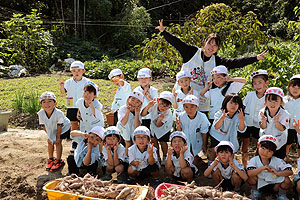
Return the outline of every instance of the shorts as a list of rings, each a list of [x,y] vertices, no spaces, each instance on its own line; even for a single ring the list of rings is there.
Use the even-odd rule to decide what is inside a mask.
[[[212,148],[216,147],[219,143],[221,141],[216,140],[214,137],[210,136],[210,140],[211,144],[210,142],[210,148]]]
[[[67,113],[66,117],[71,121],[79,121],[77,118],[78,108],[67,108]]]
[[[174,175],[173,177],[175,180],[185,182],[186,180],[181,176],[181,172],[179,177]],[[195,171],[196,171],[194,167],[191,167],[193,174],[194,179],[195,177],[195,173],[196,175]]]
[[[151,135],[151,138],[155,138],[160,142],[169,142],[170,134],[172,133],[169,132],[167,133],[160,138],[158,140],[156,136],[154,136],[152,137]]]
[[[151,119],[142,119],[142,124],[140,125],[145,126],[150,130]]]
[[[275,151],[274,156],[278,158],[283,159],[286,157],[286,144],[284,145],[279,149]]]
[[[248,126],[245,132],[243,133],[238,132],[238,137],[243,138],[250,138],[250,136],[251,136],[256,139],[259,139],[259,134],[260,128],[259,128],[252,126]]]
[[[159,167],[155,162],[153,165],[149,165],[145,168],[141,170],[137,178],[139,179],[143,179],[147,177],[151,177],[151,172],[155,172],[159,171]]]
[[[120,160],[120,165],[121,163],[124,167],[124,172],[127,172],[129,165],[129,163],[121,161]],[[102,166],[102,170],[103,174],[105,174],[107,166]],[[115,171],[115,169],[114,169],[112,173],[116,172]]]
[[[233,191],[235,187],[232,185],[231,179],[224,179],[221,185],[219,186],[223,188],[223,191]]]
[[[70,139],[70,130],[71,132],[70,128],[69,130],[61,134],[60,139]]]
[[[275,184],[270,184],[266,185],[260,188],[259,191],[259,192],[268,193],[269,194],[274,193],[274,188]]]
[[[297,148],[299,149],[299,145],[298,140],[297,133],[295,129],[288,129],[288,132],[287,143],[285,144],[289,145],[295,143],[297,144]]]

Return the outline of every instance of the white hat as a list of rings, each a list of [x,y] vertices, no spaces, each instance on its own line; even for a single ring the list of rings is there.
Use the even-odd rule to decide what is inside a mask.
[[[160,93],[159,100],[161,98],[166,100],[170,102],[172,104],[174,104],[174,97],[172,93],[168,91],[164,91]]]
[[[150,137],[150,130],[145,126],[140,126],[136,128],[133,133],[133,136],[135,136],[139,134],[146,135],[149,137]]]
[[[234,154],[235,150],[235,149],[233,144],[229,141],[220,141],[219,143],[215,148],[215,152],[217,152],[218,147],[221,146],[229,146],[232,150]]]
[[[84,66],[84,64],[80,61],[75,61],[71,64],[70,68],[70,72],[72,69],[85,69]]]
[[[300,79],[300,74],[299,74],[292,76],[290,80],[296,79]]]
[[[170,140],[171,142],[173,138],[176,137],[180,137],[184,139],[186,142],[187,140],[187,138],[184,132],[180,131],[177,131],[173,132],[170,136]]]
[[[268,94],[274,94],[280,96],[282,99],[284,97],[284,93],[282,89],[277,87],[272,87],[267,89],[265,94],[267,95]]]
[[[212,72],[211,70],[211,75],[218,74],[227,74],[227,69],[224,65],[220,65],[218,66],[213,68]]]
[[[192,95],[187,95],[183,100],[183,104],[193,104],[197,106],[199,106],[199,100],[196,96]]]
[[[121,131],[115,126],[111,126],[105,129],[107,130],[104,132],[104,138],[109,135],[116,135],[120,136],[121,135]]]
[[[96,91],[96,96],[97,98],[100,92],[99,88],[95,83],[91,81],[87,81],[84,86],[84,87],[88,85],[90,85],[94,87]]]
[[[42,100],[49,99],[51,99],[55,101],[56,103],[56,97],[54,93],[53,92],[49,92],[47,91],[45,92],[40,96],[39,101],[42,102]]]
[[[258,141],[260,143],[264,141],[268,141],[274,143],[276,146],[276,150],[278,150],[279,142],[278,141],[274,136],[270,135],[264,135],[260,137]]]
[[[97,126],[93,127],[90,131],[90,133],[92,133],[98,136],[103,140],[104,136],[105,129],[101,126]]]
[[[268,72],[265,70],[260,69],[256,71],[251,73],[250,75],[251,81],[255,76],[262,75],[267,75],[268,77]]]
[[[151,74],[151,70],[148,68],[143,68],[139,70],[138,73],[137,78],[145,78],[153,76]]]
[[[185,71],[181,71],[177,73],[176,77],[176,81],[177,81],[182,78],[188,77],[192,77],[191,74]]]
[[[144,95],[140,92],[136,90],[134,90],[134,91],[130,93],[129,98],[131,96],[136,98],[139,99],[143,104],[144,99]]]
[[[114,69],[109,73],[108,78],[110,79],[115,76],[117,76],[123,74],[121,70],[119,69]]]

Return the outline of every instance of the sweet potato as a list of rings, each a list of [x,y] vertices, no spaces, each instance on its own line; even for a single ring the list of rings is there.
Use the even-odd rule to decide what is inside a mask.
[[[131,191],[133,188],[131,187],[127,187],[123,189],[116,198],[116,200],[119,200],[126,197]]]
[[[234,193],[230,191],[226,191],[224,192],[223,192],[222,196],[225,198],[232,198],[233,197],[235,193]]]
[[[114,199],[118,196],[119,192],[118,191],[114,191],[114,192],[105,193],[104,196],[110,198]]]

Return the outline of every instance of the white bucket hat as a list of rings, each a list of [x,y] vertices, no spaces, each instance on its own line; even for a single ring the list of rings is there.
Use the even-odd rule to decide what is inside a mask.
[[[250,75],[251,81],[255,76],[262,75],[267,75],[268,77],[268,72],[265,70],[260,69],[256,71],[251,73]]]
[[[215,148],[215,152],[217,152],[218,147],[223,146],[229,146],[232,150],[234,154],[235,150],[235,149],[233,144],[229,141],[220,141],[219,143]]]
[[[70,71],[73,69],[85,69],[84,66],[84,64],[80,61],[76,61],[72,62],[72,63],[70,67]]]
[[[51,99],[55,101],[56,103],[56,97],[54,93],[53,92],[49,92],[47,91],[45,92],[40,96],[39,101],[42,102],[42,100],[49,99]]]
[[[211,75],[218,74],[227,74],[227,70],[228,71],[226,67],[224,65],[220,65],[218,66],[213,68],[212,72],[211,70]]]
[[[121,136],[121,131],[115,126],[111,126],[107,128],[106,129],[104,133],[104,138],[109,135],[116,135]]]
[[[264,135],[260,137],[258,141],[260,143],[264,141],[268,141],[274,143],[276,146],[276,150],[278,150],[279,142],[278,141],[274,136],[270,135]]]
[[[177,81],[182,78],[188,77],[191,78],[192,76],[190,75],[192,74],[185,71],[181,71],[177,73],[176,76],[176,81]]]
[[[93,127],[90,131],[90,133],[92,133],[98,136],[103,140],[104,139],[104,135],[105,129],[101,126],[97,126]]]
[[[141,134],[142,135],[147,135],[150,139],[150,130],[145,126],[140,126],[138,127],[134,130],[133,135],[134,136]]]
[[[143,68],[139,70],[138,73],[137,78],[143,78],[152,77],[151,72],[152,71],[148,68]]]
[[[136,90],[134,90],[134,91],[130,93],[129,98],[131,96],[136,98],[139,99],[143,104],[144,99],[144,95],[140,92]]]
[[[168,91],[164,91],[160,93],[159,99],[164,99],[170,102],[172,103],[170,104],[174,104],[174,97],[172,93]]]
[[[299,74],[292,76],[290,80],[296,79],[300,79],[300,74]]]
[[[187,140],[187,138],[184,132],[180,131],[177,131],[173,132],[170,136],[170,140],[171,142],[173,138],[176,137],[180,137],[184,139],[186,142]]]
[[[267,95],[268,94],[274,94],[280,96],[282,99],[284,97],[284,93],[282,89],[277,87],[272,87],[267,89],[265,94]]]
[[[194,95],[187,95],[183,100],[183,104],[193,104],[197,106],[199,106],[199,99]]]
[[[108,78],[111,80],[112,77],[117,76],[123,74],[121,70],[119,69],[114,69],[109,73]]]

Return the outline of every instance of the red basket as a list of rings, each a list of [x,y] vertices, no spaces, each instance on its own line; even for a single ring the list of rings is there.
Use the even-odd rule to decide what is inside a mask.
[[[155,190],[155,196],[156,200],[159,200],[159,197],[164,194],[163,190],[172,186],[182,187],[186,187],[182,185],[171,184],[167,183],[161,183],[160,186],[159,184]]]

